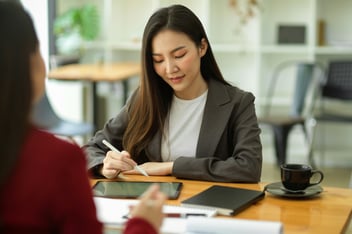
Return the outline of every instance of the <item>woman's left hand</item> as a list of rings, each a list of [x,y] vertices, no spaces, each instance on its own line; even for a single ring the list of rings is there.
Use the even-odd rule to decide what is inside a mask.
[[[148,173],[148,175],[153,175],[157,176],[164,175],[170,175],[172,171],[173,166],[173,162],[148,162],[146,163],[138,165]],[[136,170],[131,170],[127,171],[122,172],[125,174],[139,174],[141,173]]]
[[[165,194],[161,192],[159,187],[157,184],[153,184],[141,197],[139,204],[132,209],[131,213],[132,217],[138,217],[144,219],[149,222],[154,227],[158,234],[163,220],[164,216],[164,215],[162,211],[163,205],[165,201],[167,198]]]

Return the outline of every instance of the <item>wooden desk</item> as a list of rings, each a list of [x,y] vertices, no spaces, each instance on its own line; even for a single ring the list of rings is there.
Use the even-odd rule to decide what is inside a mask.
[[[279,221],[284,224],[284,234],[298,233],[302,234],[307,233],[327,233],[331,234],[336,233],[344,233],[350,221],[352,206],[352,190],[332,187],[324,187],[324,192],[319,196],[309,199],[295,200],[282,198],[273,196],[267,193],[265,198],[252,206],[233,217],[245,219],[268,221]],[[266,183],[252,184],[226,183],[216,183],[200,181],[182,180],[169,176],[153,176],[147,177],[136,175],[125,175],[125,180],[134,181],[182,181],[184,186],[178,200],[168,200],[166,204],[175,205],[179,205],[181,201],[198,193],[215,184],[227,186],[245,188],[259,190],[263,190]],[[92,186],[99,180],[91,180]]]
[[[124,63],[98,64],[72,64],[59,67],[51,70],[48,75],[49,79],[53,79],[71,81],[90,81],[92,84],[92,100],[93,122],[95,128],[98,128],[98,118],[99,112],[97,106],[98,97],[97,94],[97,82],[111,82],[122,81],[123,87],[123,102],[125,103],[127,99],[128,95],[128,79],[135,75],[139,75],[141,71],[139,63],[126,62]]]

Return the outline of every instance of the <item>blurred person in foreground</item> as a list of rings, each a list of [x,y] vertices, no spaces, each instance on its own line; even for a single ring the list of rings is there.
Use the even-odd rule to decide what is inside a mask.
[[[39,43],[32,20],[21,4],[16,1],[6,1],[0,0],[0,121],[1,140],[0,154],[1,158],[0,169],[0,234],[33,233],[39,234],[46,233],[72,233],[99,234],[103,232],[103,226],[97,219],[95,206],[86,168],[86,160],[82,151],[79,147],[40,130],[31,123],[31,111],[36,102],[40,99],[44,91],[46,71],[39,47]],[[128,234],[143,233],[158,234],[163,219],[162,208],[166,196],[160,192],[158,186],[154,185],[143,195],[139,204],[131,211],[132,217],[126,224],[124,233]]]

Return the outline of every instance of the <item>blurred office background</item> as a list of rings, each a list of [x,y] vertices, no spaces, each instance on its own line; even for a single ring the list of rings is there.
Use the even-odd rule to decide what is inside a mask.
[[[352,1],[346,0],[226,0],[60,0],[23,0],[34,18],[41,42],[42,52],[47,63],[48,70],[52,69],[49,62],[51,56],[60,54],[79,54],[81,63],[107,63],[121,61],[130,61],[139,62],[141,41],[144,25],[149,17],[157,8],[176,3],[184,4],[193,10],[204,24],[217,60],[225,78],[233,84],[256,95],[256,105],[258,117],[264,115],[269,100],[267,95],[271,79],[277,68],[285,62],[317,64],[325,69],[331,61],[352,59],[352,29],[349,25]],[[313,146],[316,166],[326,172],[325,185],[348,187],[350,182],[352,163],[351,157],[352,147],[351,141],[352,133],[352,124],[323,124],[318,126]],[[88,107],[90,87],[86,82],[69,82],[49,79],[47,83],[47,92],[54,109],[61,117],[76,121],[92,121],[92,116]],[[54,23],[65,15],[69,21],[68,14],[74,10],[83,11],[83,7],[90,7],[90,12],[82,14],[91,14],[89,24],[94,27],[89,28],[93,34],[92,38],[83,38],[77,31],[68,36],[63,33],[54,34]],[[100,82],[98,86],[100,118],[100,128],[108,118],[115,115],[122,106],[121,83]],[[293,79],[297,76],[294,65],[283,72],[285,79],[276,84],[277,91],[271,100],[272,111],[277,114],[282,114],[290,111],[295,84]],[[279,180],[276,152],[273,141],[273,132],[271,126],[261,125],[264,163],[262,181],[274,181]],[[300,125],[295,125],[288,136],[286,162],[311,163],[308,158],[309,143]],[[308,87],[307,100],[303,114],[310,114],[310,105],[313,101],[312,86]],[[333,103],[333,108],[339,111],[352,110],[348,104]],[[138,83],[138,77],[129,79],[131,91]],[[320,77],[318,73],[314,73],[315,79]],[[78,142],[84,143],[84,139],[78,138]],[[60,38],[61,44],[57,44]]]

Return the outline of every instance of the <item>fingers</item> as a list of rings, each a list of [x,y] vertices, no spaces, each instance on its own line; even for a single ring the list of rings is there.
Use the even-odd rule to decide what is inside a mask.
[[[159,185],[157,184],[152,184],[141,196],[141,200],[144,201],[150,200],[154,199],[156,195],[159,190]]]
[[[103,161],[104,165],[107,169],[118,169],[122,171],[131,170],[133,169],[136,164],[130,157],[130,155],[126,152],[117,153],[109,150],[106,156]]]
[[[126,159],[129,159],[133,161],[133,160],[129,158],[131,158],[130,154],[126,151],[121,151],[123,152],[118,153],[114,151],[108,151],[106,155],[107,156],[109,155],[111,158],[118,159],[122,157]]]
[[[120,174],[121,170],[111,169],[104,169],[103,167],[102,173],[106,178],[111,179],[115,178]]]
[[[111,151],[108,151],[105,158],[104,157],[103,164],[102,173],[105,177],[110,178],[115,178],[117,177],[119,173],[126,171],[132,170],[136,164],[131,158],[129,153],[125,151],[123,151],[120,153],[115,152]]]
[[[166,195],[159,190],[159,185],[157,184],[152,184],[141,197],[141,201],[146,203],[145,204],[148,206],[149,206],[152,204],[158,206],[162,206],[164,203],[166,199]]]
[[[149,187],[147,191],[140,197],[140,202],[137,206],[133,208],[131,213],[132,217],[138,217],[142,218],[146,220],[152,224],[156,230],[159,230],[161,226],[163,219],[164,215],[162,211],[164,202],[165,202],[166,198],[166,197],[159,189],[159,185],[155,184],[153,184],[153,185]]]

